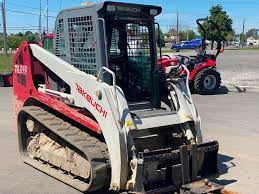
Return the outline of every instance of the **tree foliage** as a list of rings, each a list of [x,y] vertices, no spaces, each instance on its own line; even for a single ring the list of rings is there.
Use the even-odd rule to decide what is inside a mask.
[[[252,28],[248,30],[246,34],[247,38],[248,37],[258,38],[258,30],[254,28]]]
[[[180,41],[186,41],[187,39],[190,40],[195,39],[197,38],[197,34],[192,30],[190,29],[186,29],[188,30],[180,30],[179,33]],[[167,34],[171,34],[171,35],[176,37],[177,33],[177,30],[174,28],[170,28],[168,32],[167,33]]]
[[[180,40],[181,41],[186,41],[187,39],[190,40],[195,39],[197,35],[193,30],[188,29],[187,31],[181,31],[179,32]],[[187,36],[188,34],[188,38]]]
[[[164,34],[161,29],[157,30],[159,29],[156,29],[157,39],[157,45],[160,47],[165,47],[165,39]]]
[[[9,34],[7,37],[7,47],[10,48],[15,49],[19,47],[20,43],[24,40],[26,40],[28,42],[34,42],[37,40],[37,36],[36,32],[35,34],[30,31],[26,31],[28,32],[22,33],[20,32],[16,34]],[[3,35],[4,34],[0,33],[0,48],[2,48],[4,47],[3,40]]]
[[[232,27],[233,21],[227,13],[228,12],[224,11],[222,6],[220,5],[216,5],[218,6],[212,6],[210,10],[210,16],[207,18],[217,24],[221,32],[221,39],[226,40],[228,36],[232,31]],[[218,39],[218,34],[217,30],[213,24],[208,21],[205,21],[203,24],[204,27],[207,32],[207,39],[212,41],[212,49],[214,41]],[[201,35],[204,36],[204,34],[200,27],[199,26],[198,30]]]
[[[19,47],[20,43],[23,41],[23,37],[16,35],[11,35],[7,37],[7,44],[9,48],[14,48],[12,49]]]
[[[170,28],[168,32],[169,34],[176,35],[177,31],[175,28]]]
[[[34,34],[27,34],[29,35],[25,36],[25,40],[28,42],[35,42],[36,40],[36,35]]]

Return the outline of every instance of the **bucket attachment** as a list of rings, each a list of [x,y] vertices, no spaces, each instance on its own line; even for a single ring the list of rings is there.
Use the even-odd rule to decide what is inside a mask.
[[[138,153],[138,160],[136,178],[136,183],[133,191],[139,193],[143,192],[166,192],[180,189],[184,185],[201,180],[205,178],[218,176],[219,173],[217,165],[217,157],[219,146],[217,141],[207,142],[209,143],[186,145],[180,146],[178,150],[174,150],[171,148],[164,149],[147,152],[142,152]]]

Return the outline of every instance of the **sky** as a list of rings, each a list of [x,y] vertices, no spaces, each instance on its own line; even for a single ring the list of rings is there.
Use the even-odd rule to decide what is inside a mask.
[[[157,17],[157,22],[159,22],[163,31],[165,32],[169,30],[171,25],[172,26],[176,25],[176,13],[179,12],[180,28],[185,31],[188,28],[192,29],[196,31],[197,27],[195,21],[198,18],[203,18],[209,15],[209,9],[214,5],[221,4],[226,12],[228,13],[233,20],[233,27],[238,34],[242,31],[242,24],[245,17],[245,32],[250,28],[255,28],[259,29],[259,1],[253,0],[141,0],[119,0],[125,2],[158,5],[163,8],[162,14]],[[28,30],[35,31],[38,29],[39,23],[39,14],[40,0],[6,0],[6,9],[7,27],[8,33],[24,32]],[[81,0],[49,0],[49,28],[54,29],[55,18],[59,11],[63,9],[78,6],[83,2],[91,0],[79,1]],[[46,27],[46,10],[47,0],[42,0],[42,25]],[[100,0],[92,0],[94,2],[103,2]],[[2,21],[0,21],[0,28],[2,28]]]

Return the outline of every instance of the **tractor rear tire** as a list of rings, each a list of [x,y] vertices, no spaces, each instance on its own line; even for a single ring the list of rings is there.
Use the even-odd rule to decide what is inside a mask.
[[[195,93],[194,82],[195,81],[190,81],[189,83],[189,87],[192,94]]]
[[[219,89],[221,82],[221,77],[219,72],[214,68],[204,68],[206,69],[202,69],[196,76],[194,80],[194,88],[196,92],[197,93],[202,95],[213,94]]]

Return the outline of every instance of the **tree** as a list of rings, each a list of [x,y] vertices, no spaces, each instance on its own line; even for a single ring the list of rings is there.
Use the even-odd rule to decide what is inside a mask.
[[[217,24],[221,32],[221,37],[219,37],[223,40],[226,40],[227,36],[232,32],[232,27],[233,21],[228,14],[224,11],[222,6],[220,5],[216,5],[218,6],[212,6],[210,10],[210,15],[208,18],[208,20],[210,20]],[[203,25],[205,29],[207,32],[207,39],[211,40],[212,42],[211,49],[213,49],[214,42],[219,38],[218,35],[217,29],[209,21],[205,21]],[[199,26],[198,30],[201,35],[204,36],[204,34],[200,27]]]
[[[232,28],[232,32],[228,34],[226,38],[225,39],[227,43],[227,45],[233,41],[235,37],[235,33],[233,29]]]
[[[160,47],[165,47],[165,44],[164,35],[161,29],[160,28],[158,32],[158,29],[156,30],[157,34],[156,32],[157,36],[157,45]]]
[[[3,48],[4,45],[3,40],[3,33],[0,33],[0,49]]]
[[[175,28],[170,28],[168,32],[168,34],[176,35],[177,32]]]
[[[33,34],[31,31],[26,31],[25,33],[25,37],[26,36]]]
[[[16,35],[22,37],[24,36],[23,33],[20,32]]]
[[[248,30],[246,34],[247,38],[248,37],[258,38],[258,30],[254,28],[252,28]]]
[[[36,42],[36,35],[34,34],[28,34],[25,38],[26,41],[29,42]]]
[[[193,30],[188,29],[187,31],[181,31],[179,32],[180,40],[180,41],[184,41],[188,39],[189,40],[195,39],[197,35],[196,34]],[[187,39],[187,35],[188,33],[188,37]]]
[[[18,46],[19,48],[19,46],[23,39],[24,38],[16,35],[11,35],[7,37],[7,43],[9,48],[16,49]]]

